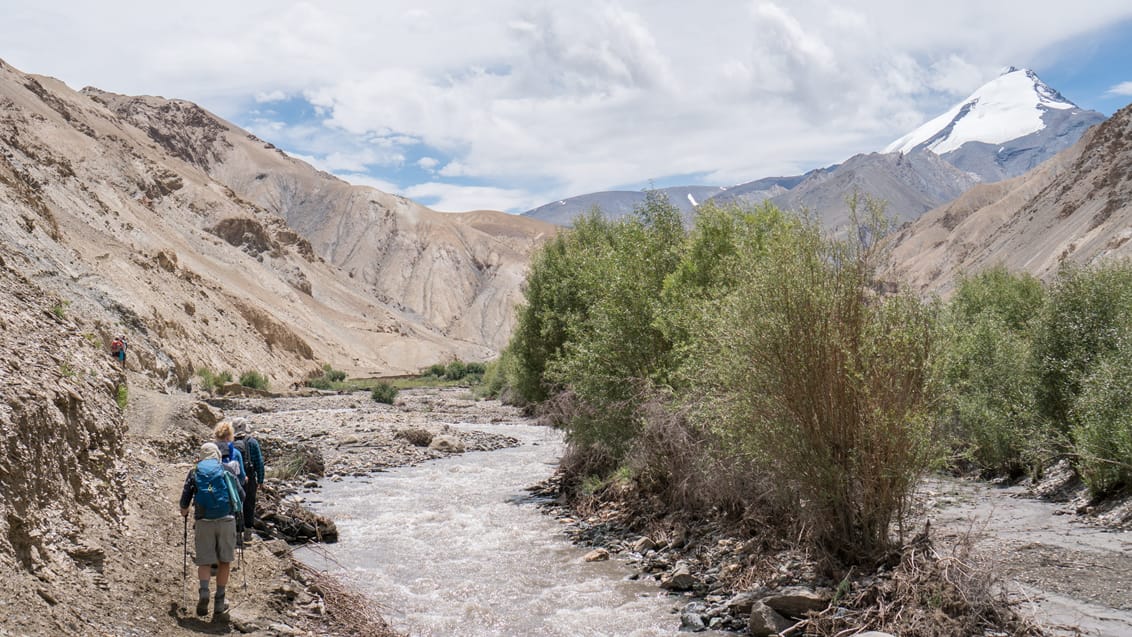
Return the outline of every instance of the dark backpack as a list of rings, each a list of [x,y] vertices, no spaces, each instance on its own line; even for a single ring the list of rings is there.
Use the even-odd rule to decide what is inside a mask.
[[[230,475],[223,467],[219,461],[213,458],[209,458],[199,462],[196,467],[195,474],[195,483],[196,487],[195,502],[204,510],[204,519],[217,519],[234,514],[235,507],[232,491],[229,485]]]
[[[248,456],[246,439],[242,438],[234,441],[230,444],[241,453],[241,461],[243,465],[243,471],[244,475],[251,479],[252,474],[250,470],[250,460]]]

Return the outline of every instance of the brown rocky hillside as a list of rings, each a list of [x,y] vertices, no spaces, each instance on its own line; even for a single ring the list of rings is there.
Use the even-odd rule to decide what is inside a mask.
[[[533,219],[491,211],[457,214],[436,212],[399,196],[352,185],[286,155],[273,146],[189,103],[153,97],[127,97],[87,88],[83,92],[147,134],[155,143],[229,187],[241,198],[280,217],[311,243],[315,252],[340,269],[361,291],[392,306],[408,312],[444,335],[499,350],[508,340],[530,253],[555,227]]]
[[[935,209],[903,228],[895,237],[892,266],[919,292],[947,294],[958,276],[999,264],[1044,278],[1052,276],[1063,262],[1087,264],[1102,258],[1132,256],[1132,109],[1131,105],[1115,113],[1113,117],[1089,130],[1076,145],[1066,150],[1030,172],[1008,181],[976,186],[952,202]]]
[[[190,103],[153,98],[124,98],[89,89],[81,94],[50,78],[28,75],[0,61],[0,241],[10,249],[9,266],[60,300],[67,310],[90,322],[101,344],[120,331],[130,337],[129,365],[168,385],[184,385],[200,367],[218,371],[262,371],[280,388],[329,363],[352,374],[404,373],[453,356],[469,360],[490,358],[505,339],[527,255],[551,227],[497,213],[445,216],[369,188],[348,185],[291,158]],[[325,238],[336,233],[354,242],[333,244]],[[259,182],[274,184],[271,190],[252,187]],[[372,207],[370,201],[388,202],[389,208]]]

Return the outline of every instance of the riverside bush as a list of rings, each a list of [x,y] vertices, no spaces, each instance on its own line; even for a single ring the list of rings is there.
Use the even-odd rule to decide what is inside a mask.
[[[375,386],[371,393],[371,397],[374,401],[386,404],[393,404],[399,390],[391,384],[387,382],[382,382]]]
[[[1074,405],[1072,436],[1075,447],[1078,470],[1093,496],[1107,495],[1123,487],[1132,486],[1132,339],[1126,334],[1121,336],[1114,351],[1099,360],[1091,373],[1082,381],[1080,394]]]
[[[1132,263],[1125,261],[1109,261],[1093,267],[1066,265],[1059,271],[1057,279],[1050,290],[1036,329],[1033,356],[1038,375],[1036,400],[1039,412],[1052,436],[1065,436],[1070,430],[1073,404],[1080,392],[1082,382],[1101,358],[1115,351],[1120,335],[1132,321]]]
[[[1041,282],[1028,274],[1015,275],[998,266],[973,276],[960,279],[955,295],[948,306],[937,370],[941,396],[939,414],[948,443],[957,448],[986,474],[1020,475],[1035,453],[1037,434],[1034,391],[1037,378],[1030,360],[1034,325],[1043,301]]]
[[[227,371],[214,374],[212,371],[206,368],[202,368],[196,371],[199,378],[200,377],[202,384],[202,388],[206,391],[210,393],[214,392],[218,387],[232,382],[233,378],[231,373]]]
[[[242,373],[239,379],[239,384],[242,386],[260,390],[267,390],[269,385],[268,378],[256,370],[251,370]]]
[[[745,276],[719,303],[696,346],[696,393],[704,402],[700,415],[731,442],[736,457],[748,457],[768,472],[777,488],[793,496],[813,541],[839,562],[860,563],[880,558],[890,550],[889,525],[902,514],[914,483],[934,459],[929,433],[929,360],[934,348],[935,310],[906,295],[879,297],[869,292],[878,252],[867,240],[882,233],[879,207],[869,202],[869,221],[843,241],[826,238],[817,222],[801,218],[778,228],[767,237],[766,251],[743,269]]]

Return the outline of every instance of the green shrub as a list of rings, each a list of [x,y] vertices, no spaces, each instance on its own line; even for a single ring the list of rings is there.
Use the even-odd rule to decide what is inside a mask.
[[[381,382],[371,391],[371,397],[374,401],[387,404],[393,404],[399,390],[388,382]]]
[[[334,384],[344,382],[347,376],[344,371],[333,369],[330,364],[324,364],[322,370],[322,374],[317,376],[312,376],[305,381],[306,386],[318,389],[328,390],[334,388]]]
[[[1082,381],[1080,394],[1074,405],[1072,434],[1077,460],[1078,470],[1093,496],[1106,495],[1120,488],[1132,485],[1132,340],[1125,336],[1120,339],[1117,349],[1097,362],[1092,372]]]
[[[126,409],[128,402],[128,387],[124,384],[119,384],[116,389],[116,397],[115,395],[116,402],[120,409],[124,411]]]
[[[444,377],[446,372],[446,366],[441,363],[437,363],[430,365],[422,375],[427,376],[431,376],[439,379]]]
[[[484,376],[486,369],[485,363],[479,362],[467,362],[465,365],[465,377],[472,376]]]
[[[768,234],[764,252],[742,267],[744,277],[715,307],[694,352],[700,373],[693,379],[703,424],[715,427],[736,458],[747,458],[768,473],[777,489],[793,496],[813,542],[841,563],[871,563],[891,550],[890,526],[904,511],[914,484],[936,457],[930,441],[930,386],[928,382],[936,321],[933,308],[905,295],[882,297],[869,293],[879,255],[869,240],[884,233],[879,208],[869,203],[870,220],[860,228],[849,227],[846,240],[829,240],[815,221],[801,220],[781,225]]]
[[[454,360],[446,366],[443,378],[447,380],[461,380],[466,374],[466,364],[459,360]]]
[[[203,389],[212,394],[218,387],[232,382],[232,375],[228,370],[215,375],[210,369],[202,368],[197,370],[197,375],[201,380]]]
[[[256,370],[242,372],[239,380],[239,384],[245,387],[261,390],[267,390],[269,385],[268,378]]]
[[[1036,422],[1035,387],[1038,378],[1030,362],[1034,328],[1044,300],[1041,282],[1027,274],[1016,275],[999,266],[959,280],[955,294],[948,306],[947,326],[941,335],[941,349],[937,373],[941,395],[939,418],[948,443],[977,465],[987,475],[1020,475],[1035,459],[1043,444]]]
[[[1031,462],[1031,457],[1039,443],[1035,421],[1034,388],[1036,377],[1030,363],[1030,342],[1027,335],[1013,331],[998,313],[984,312],[969,320],[955,319],[941,340],[943,344],[940,356],[940,421],[951,426],[947,442],[976,464],[987,475],[1020,475]]]

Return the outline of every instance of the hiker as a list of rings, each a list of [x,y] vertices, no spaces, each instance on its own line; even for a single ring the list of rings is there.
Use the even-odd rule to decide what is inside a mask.
[[[181,515],[187,518],[190,502],[194,504],[194,561],[198,566],[199,600],[195,611],[199,617],[208,613],[211,568],[215,563],[217,585],[214,602],[213,620],[226,618],[229,607],[225,599],[227,585],[235,552],[236,536],[235,516],[242,511],[234,477],[220,465],[220,449],[213,443],[205,443],[200,447],[199,462],[188,472],[179,502]]]
[[[119,335],[110,343],[110,349],[112,356],[118,360],[121,365],[125,366],[127,343],[124,336]]]
[[[251,435],[251,428],[247,419],[242,417],[234,419],[235,436],[234,447],[243,456],[247,478],[245,488],[246,496],[244,500],[244,522],[243,541],[251,541],[255,521],[255,509],[258,486],[263,484],[265,477],[265,467],[261,448],[256,438]]]
[[[221,455],[221,461],[224,466],[231,468],[237,477],[237,481],[241,494],[246,493],[247,475],[242,452],[233,444],[234,436],[234,430],[231,421],[224,420],[219,423],[214,430],[215,443]],[[245,531],[244,518],[242,514],[236,517],[237,537],[237,548],[243,548]]]

